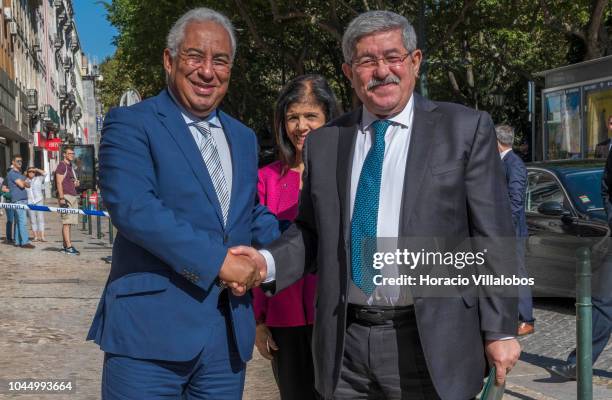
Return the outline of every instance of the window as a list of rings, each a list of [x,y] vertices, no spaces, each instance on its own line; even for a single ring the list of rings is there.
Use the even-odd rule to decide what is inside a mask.
[[[552,160],[563,159],[576,159],[581,157],[580,122],[580,88],[574,88],[566,90],[548,93],[545,96],[545,112],[544,117],[545,121],[546,155],[546,159]]]
[[[609,139],[612,135],[612,81],[601,82],[584,87],[585,99],[585,110],[587,158],[607,158],[610,143]]]
[[[537,213],[540,205],[545,202],[554,201],[561,203],[568,211],[570,208],[567,202],[563,191],[559,183],[550,173],[542,171],[528,171],[528,185],[526,194],[525,207],[526,212]]]

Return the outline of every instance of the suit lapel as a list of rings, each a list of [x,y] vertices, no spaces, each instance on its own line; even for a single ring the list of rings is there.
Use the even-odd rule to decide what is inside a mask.
[[[214,206],[219,221],[223,226],[223,220],[219,201],[211,179],[198,147],[178,107],[165,89],[158,97],[158,113],[161,122],[165,127],[178,145],[192,169],[196,177],[210,201]]]
[[[425,175],[428,170],[428,163],[433,142],[436,122],[441,115],[433,111],[437,107],[433,103],[423,98],[416,94],[412,94],[415,95],[413,124],[405,171],[400,217],[399,236],[409,236],[415,233],[408,230],[408,223],[416,202]]]
[[[359,128],[359,124],[361,119],[361,107],[354,111],[347,124],[339,127],[339,133],[337,163],[336,173],[337,175],[337,188],[339,195],[342,226],[342,232],[344,236],[345,249],[347,256],[347,260],[351,258],[349,257],[350,239],[350,201],[351,179],[352,164],[356,140]]]

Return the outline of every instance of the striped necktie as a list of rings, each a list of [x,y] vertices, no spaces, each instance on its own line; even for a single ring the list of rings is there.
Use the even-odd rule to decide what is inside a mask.
[[[373,280],[375,273],[373,266],[373,256],[376,249],[377,227],[382,170],[385,148],[385,133],[391,122],[387,120],[377,120],[371,125],[375,134],[374,141],[367,155],[361,170],[355,198],[351,223],[351,270],[353,282],[369,297],[375,290]]]
[[[191,124],[196,127],[200,133],[198,146],[212,181],[222,212],[224,226],[226,225],[230,202],[230,197],[224,173],[217,148],[216,144],[211,132],[208,121],[203,121]]]

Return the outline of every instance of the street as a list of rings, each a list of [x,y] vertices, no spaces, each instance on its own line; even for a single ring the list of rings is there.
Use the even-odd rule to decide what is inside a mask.
[[[27,250],[0,244],[0,355],[0,380],[49,379],[72,380],[76,388],[72,394],[54,395],[52,399],[99,399],[102,353],[94,343],[84,341],[110,266],[102,259],[112,253],[108,240],[108,222],[103,220],[103,239],[95,239],[95,222],[92,237],[78,227],[74,233],[74,244],[81,252],[81,256],[71,256],[60,253],[61,243],[59,216],[46,213],[48,243],[35,243],[37,249]],[[523,350],[521,360],[512,372],[506,390],[506,399],[576,399],[576,382],[564,382],[552,376],[542,367],[562,362],[575,344],[575,320],[572,301],[536,300],[536,333],[521,339]],[[263,400],[278,398],[269,363],[255,351],[253,360],[248,365],[244,399]],[[595,365],[593,393],[595,399],[612,399],[612,343],[609,343],[604,353]],[[0,394],[0,399],[39,399],[44,397],[38,394]],[[2,215],[0,223],[3,232],[6,219]]]

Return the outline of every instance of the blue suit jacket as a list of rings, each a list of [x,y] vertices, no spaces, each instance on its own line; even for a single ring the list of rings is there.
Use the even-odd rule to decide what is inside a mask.
[[[507,153],[503,159],[503,163],[505,170],[508,191],[510,200],[512,215],[515,231],[517,237],[528,237],[528,230],[526,222],[525,209],[525,200],[527,185],[527,172],[523,162],[512,150]]]
[[[197,146],[177,106],[165,89],[157,96],[126,108],[115,108],[106,116],[99,155],[101,188],[104,202],[118,231],[114,245],[111,271],[88,336],[105,351],[137,358],[177,361],[191,360],[205,347],[212,328],[209,318],[216,313],[220,289],[217,284],[218,272],[230,247],[242,244],[265,244],[279,236],[277,219],[264,207],[258,204],[256,192],[257,174],[257,146],[255,133],[240,122],[219,111],[218,115],[227,138],[232,157],[233,181],[227,226],[223,228],[221,211],[212,182]],[[251,359],[254,342],[255,326],[250,294],[240,297],[229,294],[234,338],[243,362]]]

